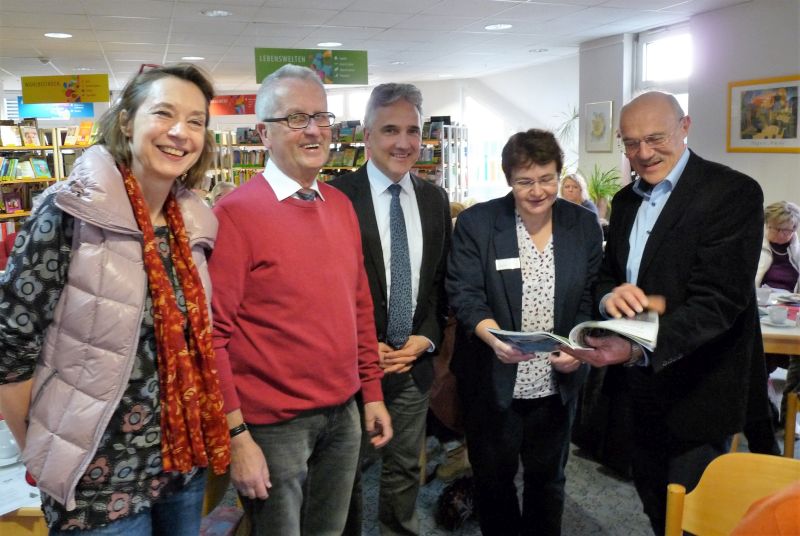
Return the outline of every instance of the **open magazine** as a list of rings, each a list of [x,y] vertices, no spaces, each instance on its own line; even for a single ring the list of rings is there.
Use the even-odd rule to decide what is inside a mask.
[[[595,336],[602,335],[601,330],[622,336],[639,344],[651,351],[655,349],[659,323],[659,317],[657,313],[652,311],[645,311],[631,318],[625,318],[583,322],[575,326],[570,332],[568,338],[553,333],[541,331],[533,332],[516,332],[491,328],[487,330],[501,340],[517,348],[524,353],[545,352],[555,352],[560,344],[572,348],[586,348],[584,337],[588,334]]]

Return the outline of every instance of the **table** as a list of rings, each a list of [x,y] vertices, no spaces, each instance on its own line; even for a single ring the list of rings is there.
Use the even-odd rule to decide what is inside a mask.
[[[793,355],[800,355],[800,327],[795,326],[786,328],[770,326],[762,322],[761,327],[765,353]]]

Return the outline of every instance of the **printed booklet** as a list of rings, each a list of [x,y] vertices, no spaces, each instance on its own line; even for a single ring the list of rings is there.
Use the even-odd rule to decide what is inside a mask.
[[[631,318],[625,318],[583,322],[575,326],[570,332],[568,338],[552,333],[542,331],[532,332],[517,332],[490,328],[487,330],[501,340],[517,348],[524,353],[545,352],[557,351],[559,344],[572,348],[586,348],[584,335],[597,336],[616,334],[633,341],[651,351],[655,349],[659,322],[659,315],[653,311],[646,311]]]

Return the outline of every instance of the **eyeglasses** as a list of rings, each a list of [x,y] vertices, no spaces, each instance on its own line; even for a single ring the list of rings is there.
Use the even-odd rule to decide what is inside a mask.
[[[162,67],[162,65],[155,64],[151,64],[143,63],[145,64],[141,64],[139,69],[138,74],[142,74],[144,72],[155,69],[158,69]]]
[[[646,144],[651,149],[657,149],[666,145],[675,133],[673,128],[673,132],[669,133],[659,133],[647,136],[640,139],[620,139],[621,148],[627,156],[631,157],[637,154],[641,147],[642,142]],[[679,118],[678,127],[682,124],[684,118]]]
[[[537,179],[520,179],[513,182],[512,187],[521,190],[527,190],[531,189],[535,186],[538,185],[543,188],[551,187],[556,185],[558,181],[558,177],[555,175],[548,176]]]
[[[335,121],[335,114],[328,112],[320,112],[313,114],[308,114],[300,112],[296,112],[288,115],[286,117],[262,119],[263,122],[286,122],[288,127],[291,129],[299,130],[307,128],[312,118],[318,127],[331,127]]]
[[[767,227],[776,233],[783,235],[789,235],[795,232],[797,228],[779,228],[771,226]]]

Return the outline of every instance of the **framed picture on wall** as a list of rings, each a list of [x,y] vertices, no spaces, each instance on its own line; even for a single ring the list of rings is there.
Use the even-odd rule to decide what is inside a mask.
[[[728,85],[727,152],[759,152],[796,153],[800,152],[800,139],[798,135],[798,96],[800,88],[800,74],[788,76],[731,82]]]
[[[612,152],[613,146],[613,126],[612,101],[601,101],[603,102],[587,103],[585,106],[585,119],[584,126],[586,133],[585,146],[587,152]]]

